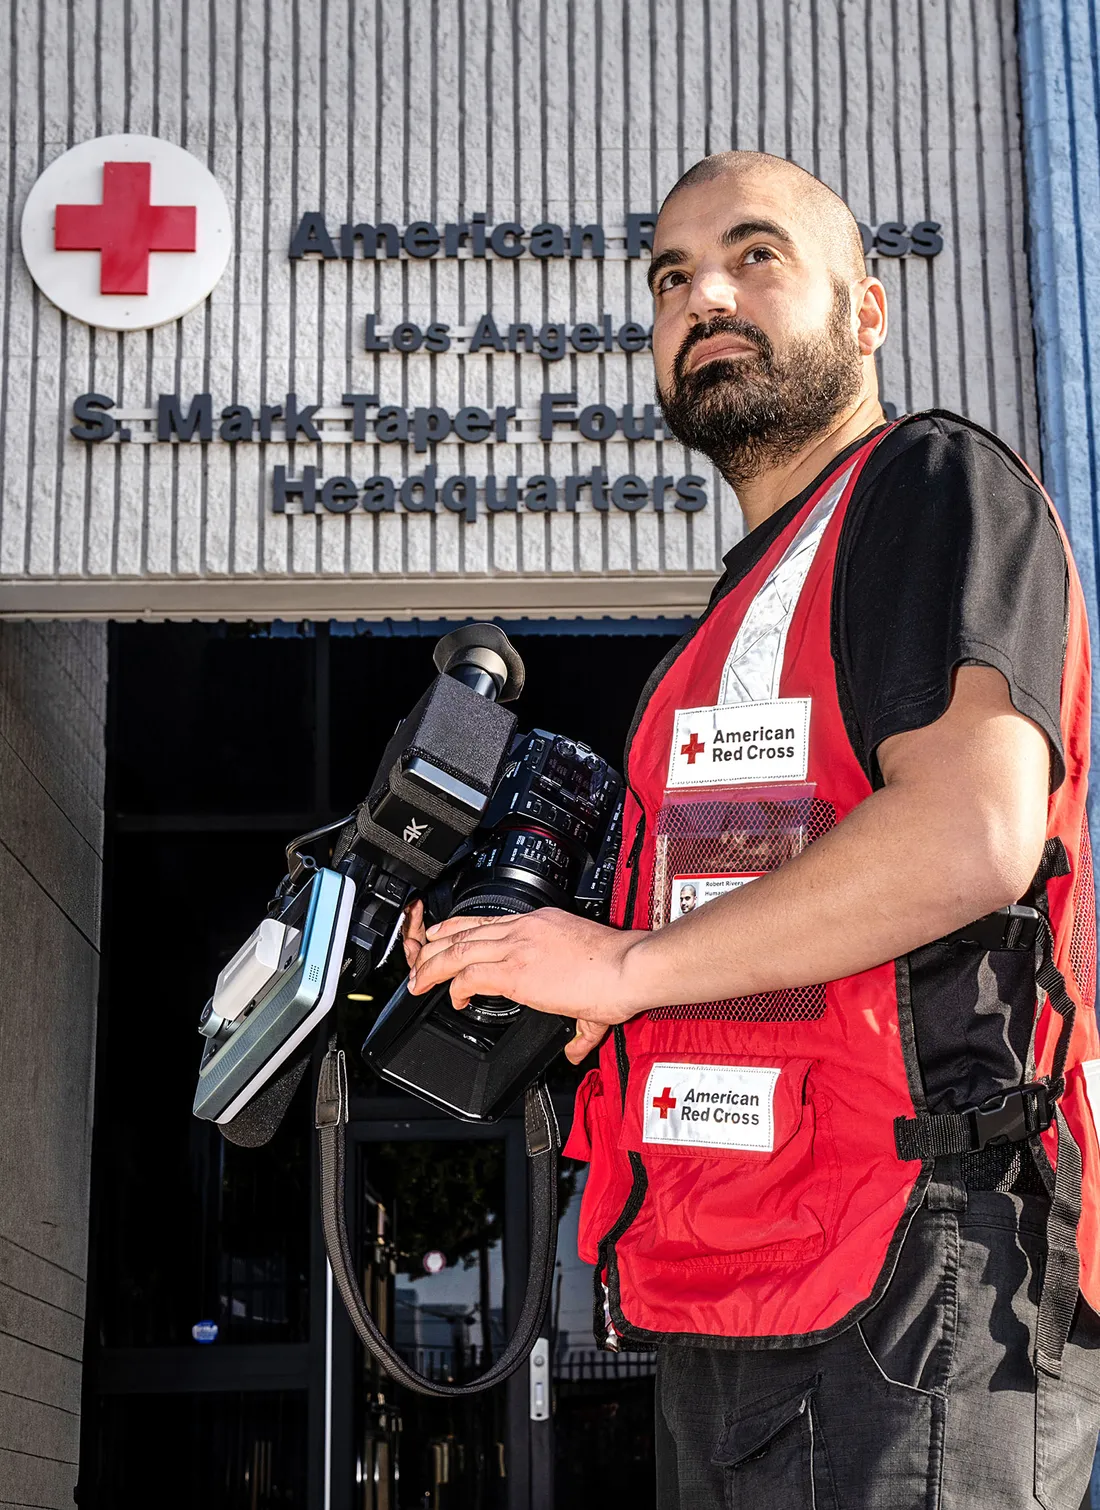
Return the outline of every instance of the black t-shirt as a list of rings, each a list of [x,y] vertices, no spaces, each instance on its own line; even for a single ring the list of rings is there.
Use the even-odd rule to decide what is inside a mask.
[[[1060,696],[1068,614],[1067,565],[1064,548],[1043,495],[1016,457],[989,433],[951,414],[931,411],[903,421],[881,440],[860,475],[840,533],[832,606],[832,645],[841,704],[852,745],[874,786],[882,784],[875,753],[885,738],[933,723],[948,707],[955,667],[970,663],[989,665],[1004,674],[1014,706],[1043,730],[1051,748],[1051,786],[1058,786],[1065,773],[1060,731]],[[993,952],[939,940],[899,960],[919,1070],[930,1112],[959,1111],[1019,1084],[1026,1071],[1035,997],[1033,952]],[[714,591],[717,597],[745,576],[828,474],[823,475],[746,537],[726,557],[727,573]],[[1003,1160],[965,1175],[976,1188],[1028,1188],[1027,1173],[1013,1174],[1019,1153],[1009,1148]]]
[[[888,736],[929,725],[947,709],[955,667],[975,663],[991,666],[1005,675],[1014,707],[1044,730],[1051,748],[1051,785],[1058,786],[1064,775],[1059,709],[1067,617],[1067,569],[1064,549],[1044,497],[1019,460],[992,435],[955,415],[936,411],[906,419],[880,441],[861,473],[841,531],[834,584],[832,635],[842,709],[853,747],[874,785],[882,784],[875,751]],[[736,545],[725,557],[727,571],[718,592],[744,577],[823,480],[824,474]]]

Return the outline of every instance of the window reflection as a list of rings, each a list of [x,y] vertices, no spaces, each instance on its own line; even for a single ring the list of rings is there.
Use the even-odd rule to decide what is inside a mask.
[[[139,1394],[108,1397],[97,1404],[102,1446],[97,1484],[80,1486],[90,1502],[114,1510],[196,1510],[305,1510],[307,1502],[307,1399],[305,1393],[276,1391],[264,1393]]]
[[[361,1147],[357,1191],[361,1277],[379,1323],[406,1361],[435,1380],[460,1383],[483,1370],[498,1356],[506,1337],[504,1267],[505,1145],[499,1138],[370,1142]],[[360,1510],[501,1510],[507,1501],[506,1396],[500,1389],[462,1401],[425,1399],[406,1391],[397,1393],[373,1360],[363,1357],[360,1378],[360,1419],[357,1476]]]
[[[606,1501],[629,1503],[632,1510],[647,1510],[654,1505],[653,1378],[656,1354],[597,1350],[593,1330],[594,1289],[592,1268],[577,1256],[577,1232],[581,1195],[589,1166],[563,1160],[563,1182],[572,1179],[573,1194],[562,1201],[551,1339],[554,1417],[555,1505],[560,1510]]]

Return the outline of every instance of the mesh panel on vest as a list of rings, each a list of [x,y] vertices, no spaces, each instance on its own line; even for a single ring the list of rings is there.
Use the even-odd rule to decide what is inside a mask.
[[[826,995],[824,984],[778,991],[711,1003],[664,1007],[649,1011],[649,1019],[671,1021],[702,1020],[725,1020],[771,1022],[788,1022],[817,1019],[825,1013]]]
[[[988,1146],[980,1151],[959,1156],[960,1170],[965,1189],[977,1191],[995,1191],[1012,1194],[1046,1196],[1047,1191],[1030,1149],[1020,1144]]]
[[[1088,818],[1083,818],[1080,827],[1080,863],[1077,867],[1077,879],[1073,887],[1073,932],[1070,936],[1070,967],[1079,992],[1086,1006],[1091,1006],[1095,996],[1095,889],[1092,880],[1092,848],[1088,835]]]
[[[776,868],[835,825],[835,810],[831,803],[807,796],[791,800],[755,797],[731,802],[728,793],[720,797],[667,804],[658,817],[658,853],[650,913],[650,927],[660,927],[672,916],[680,916],[679,897],[682,879],[711,877],[760,875]],[[787,1022],[820,1018],[826,1009],[825,985],[812,985],[707,1003],[669,1006],[650,1011],[652,1020],[723,1020]]]
[[[1082,823],[1080,858],[1073,899],[1074,916],[1069,955],[1071,968],[1080,994],[1085,1004],[1091,1006],[1094,1002],[1096,982],[1096,908],[1091,847],[1086,817]]]

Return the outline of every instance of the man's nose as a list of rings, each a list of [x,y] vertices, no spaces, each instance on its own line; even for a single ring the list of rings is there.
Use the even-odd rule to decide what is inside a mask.
[[[687,307],[688,316],[691,323],[705,323],[717,315],[735,315],[737,310],[737,297],[734,285],[727,272],[720,268],[698,268],[694,277]]]

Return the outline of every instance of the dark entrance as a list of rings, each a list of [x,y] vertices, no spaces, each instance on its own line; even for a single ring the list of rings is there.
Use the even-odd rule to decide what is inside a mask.
[[[528,1371],[470,1404],[433,1403],[394,1389],[366,1362],[329,1282],[318,1223],[310,1095],[301,1091],[271,1145],[258,1151],[236,1149],[189,1115],[199,1048],[194,1022],[216,972],[254,925],[282,872],[282,848],[291,836],[349,811],[361,797],[388,735],[431,676],[431,644],[449,625],[123,625],[112,630],[103,975],[99,1026],[89,1303],[79,1501],[82,1510],[144,1510],[152,1496],[163,1510],[268,1510],[296,1505],[314,1510],[577,1510],[621,1496],[640,1508],[652,1503],[651,1364],[644,1356],[598,1354],[591,1340],[591,1275],[574,1254],[583,1165],[563,1164],[558,1279],[545,1331],[551,1418],[534,1420]],[[473,1131],[374,1082],[353,1051],[397,978],[398,965],[337,1005],[353,1088],[348,1204],[362,1280],[406,1356],[442,1377],[463,1378],[498,1350],[519,1309],[526,1261],[526,1161],[518,1118]],[[638,690],[682,626],[664,623],[507,627],[529,669],[519,721],[572,734],[618,760]],[[578,1073],[561,1061],[552,1086],[566,1127]]]

